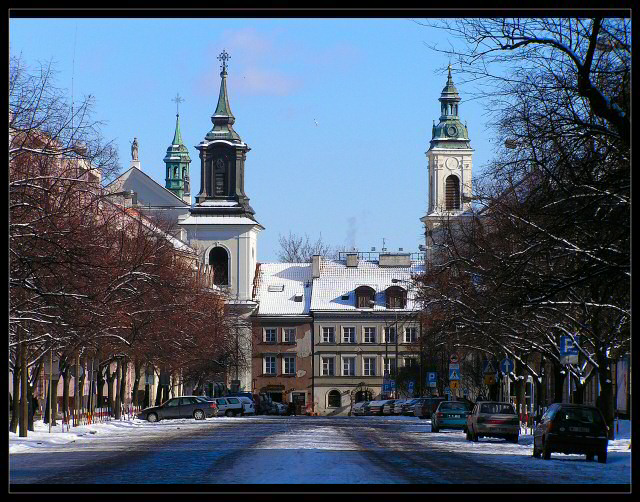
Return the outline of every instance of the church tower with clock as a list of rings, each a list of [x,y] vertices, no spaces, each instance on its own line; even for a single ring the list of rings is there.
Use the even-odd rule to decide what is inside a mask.
[[[425,225],[427,263],[432,259],[436,235],[445,222],[457,218],[463,218],[471,212],[472,175],[472,152],[466,123],[462,123],[459,113],[460,97],[453,81],[449,64],[447,82],[439,97],[441,113],[438,124],[433,123],[430,147],[426,153],[428,161],[428,193],[427,214],[420,219]]]

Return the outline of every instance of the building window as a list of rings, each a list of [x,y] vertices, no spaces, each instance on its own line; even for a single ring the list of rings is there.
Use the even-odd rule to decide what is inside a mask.
[[[276,373],[276,356],[264,356],[264,373],[268,375],[275,375]]]
[[[284,367],[283,374],[288,375],[294,375],[296,372],[296,357],[294,356],[284,356],[283,359],[283,365]]]
[[[415,367],[417,364],[416,358],[410,357],[405,357],[403,363],[404,361],[404,367]]]
[[[334,362],[335,358],[333,357],[323,357],[321,358],[322,362],[322,376],[334,376]]]
[[[356,343],[355,334],[355,327],[343,327],[342,342],[343,343]]]
[[[228,253],[223,247],[215,247],[210,251],[209,258],[209,263],[212,267],[214,276],[214,285],[228,285]]]
[[[364,357],[363,360],[363,375],[366,376],[375,376],[376,372],[375,370],[376,364],[376,358],[374,357]]]
[[[294,328],[287,328],[283,329],[283,342],[286,343],[295,343],[296,341],[296,329]]]
[[[342,371],[343,376],[355,376],[355,357],[342,357],[342,359],[343,373]]]
[[[385,327],[384,330],[384,339],[385,343],[395,343],[396,337],[396,328],[393,326],[389,327]]]
[[[364,327],[364,343],[376,343],[376,328],[374,327]]]
[[[417,340],[417,331],[416,327],[405,327],[404,340],[405,343],[415,343]]]
[[[277,328],[265,328],[264,331],[264,341],[267,343],[276,343],[277,341]]]
[[[223,160],[219,158],[216,162],[215,177],[215,183],[214,185],[215,195],[220,196],[226,195],[226,171]]]
[[[396,362],[395,358],[383,358],[383,362],[384,370],[387,374],[391,375],[395,375],[396,371]]]
[[[406,291],[402,288],[398,286],[392,286],[387,288],[385,292],[386,300],[386,308],[404,308],[406,304]]]
[[[373,308],[375,301],[375,290],[368,286],[361,286],[355,289],[356,299],[356,304],[357,308]]]
[[[455,210],[460,208],[460,188],[458,178],[454,175],[450,175],[446,178],[445,185],[445,204],[446,210]]]
[[[335,331],[333,327],[323,327],[322,330],[322,343],[335,343]]]
[[[333,390],[328,393],[327,398],[327,407],[336,408],[341,406],[341,397],[340,392],[336,390]]]

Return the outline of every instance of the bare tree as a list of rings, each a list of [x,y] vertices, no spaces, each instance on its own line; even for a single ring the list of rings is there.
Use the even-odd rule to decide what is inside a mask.
[[[311,262],[312,256],[317,255],[328,256],[332,257],[338,253],[328,244],[324,242],[321,234],[315,242],[311,242],[309,237],[305,232],[304,237],[293,233],[290,231],[288,236],[279,235],[280,250],[278,254],[278,259],[282,262],[304,263]]]

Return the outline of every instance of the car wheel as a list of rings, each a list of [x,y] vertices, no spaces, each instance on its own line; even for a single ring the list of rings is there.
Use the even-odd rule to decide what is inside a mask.
[[[607,451],[605,450],[598,453],[598,463],[606,463],[607,459]]]
[[[432,426],[431,431],[436,433],[439,432],[439,429],[437,425],[433,425],[432,423]]]
[[[595,456],[593,452],[591,452],[586,454],[586,460],[590,462],[594,460],[594,456]]]
[[[158,417],[156,413],[149,413],[147,416],[147,420],[152,423],[154,423],[158,421]]]
[[[205,419],[205,415],[204,411],[200,410],[195,410],[194,412],[194,416],[195,420],[203,420]]]
[[[229,409],[225,411],[225,416],[230,417],[233,415],[233,411]]]
[[[544,460],[549,460],[551,457],[551,449],[546,442],[544,442],[542,448],[542,456]]]

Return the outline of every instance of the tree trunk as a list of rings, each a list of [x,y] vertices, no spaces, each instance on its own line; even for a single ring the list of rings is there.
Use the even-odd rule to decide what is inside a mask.
[[[599,366],[598,373],[600,386],[599,407],[609,428],[609,439],[614,439],[614,420],[615,416],[614,407],[614,396],[611,367],[614,362],[606,356],[605,347],[599,347],[596,351],[596,360]]]
[[[153,404],[156,406],[160,405],[162,403],[161,398],[162,400],[162,391],[164,386],[159,383],[157,386],[156,391],[155,403]]]
[[[564,367],[558,362],[554,360],[552,363],[552,366],[554,378],[554,390],[553,403],[560,403],[562,402],[564,383],[565,379],[565,375],[561,373]]]
[[[71,380],[70,373],[70,369],[68,364],[64,364],[64,369],[61,373],[63,378],[63,404],[62,408],[63,416],[68,415],[70,411],[69,402],[69,398],[70,378]]]
[[[83,360],[80,365],[83,370],[82,375],[78,380],[78,388],[77,403],[76,408],[79,413],[85,410],[84,401],[84,385],[86,377],[87,370],[85,366],[86,366]]]
[[[106,368],[107,386],[107,405],[110,411],[110,416],[113,416],[114,408],[114,391],[113,386],[115,379],[116,371],[112,372],[110,370],[111,363],[108,363]]]
[[[104,406],[104,400],[105,370],[105,364],[99,364],[97,375],[97,388],[96,407],[101,408]],[[107,372],[108,370],[108,364],[107,366]]]
[[[56,422],[58,409],[57,400],[57,395],[59,380],[59,375],[57,379],[52,378],[51,385],[52,388],[51,393],[51,401],[52,399],[51,410],[52,417],[51,425],[53,426],[57,425],[57,420]],[[48,406],[47,408],[47,415],[48,413]]]
[[[28,377],[26,344],[22,343],[20,354],[21,365],[20,380],[20,401],[19,432],[19,437],[27,437],[28,403]]]
[[[519,359],[515,359],[515,374],[517,375],[514,384],[514,392],[516,404],[516,411],[521,421],[524,420],[526,407],[526,398],[525,394],[526,386],[526,380],[527,376],[525,372],[525,366]]]
[[[132,389],[132,394],[131,398],[133,406],[138,406],[138,391],[139,383],[141,376],[142,364],[139,358],[135,358],[134,363],[134,377]]]
[[[121,366],[120,393],[121,409],[127,405],[126,395],[126,378],[127,374],[128,364],[126,357],[122,359]]]
[[[13,392],[11,398],[12,402],[11,403],[12,413],[10,425],[10,432],[17,433],[18,428],[19,406],[20,384],[20,376],[21,372],[19,364],[19,357],[16,353],[16,364],[14,365],[13,384]]]

